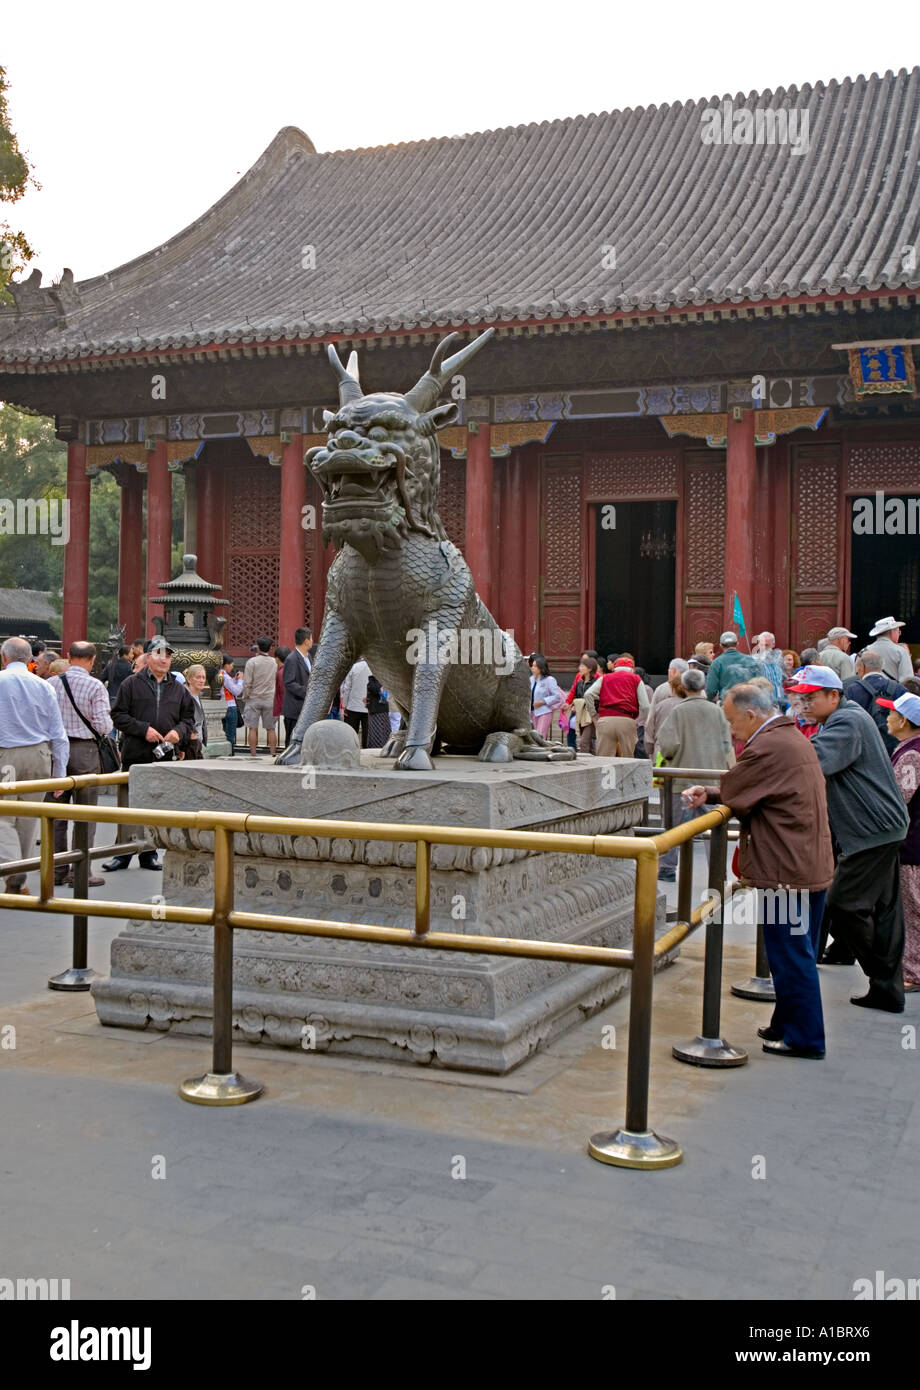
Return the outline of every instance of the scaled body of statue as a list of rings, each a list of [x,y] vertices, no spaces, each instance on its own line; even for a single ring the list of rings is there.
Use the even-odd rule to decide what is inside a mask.
[[[574,756],[570,749],[552,751],[529,726],[530,696],[529,673],[519,649],[500,629],[475,592],[473,576],[460,551],[448,538],[437,511],[440,463],[437,430],[457,420],[457,404],[436,404],[452,377],[493,334],[491,329],[446,360],[445,353],[459,336],[453,333],[437,347],[429,369],[405,396],[394,393],[364,394],[357,376],[356,353],[344,369],[333,346],[328,357],[339,379],[340,403],[336,413],[324,412],[328,443],[308,451],[305,459],[323,492],[322,537],[340,550],[330,570],[318,652],[292,742],[276,761],[299,764],[305,729],[325,717],[350,666],[363,657],[389,694],[390,706],[404,714],[408,728],[392,738],[380,756],[395,757],[398,770],[431,770],[431,750],[442,745],[451,751],[477,753],[483,761],[507,762],[512,756],[543,759]]]

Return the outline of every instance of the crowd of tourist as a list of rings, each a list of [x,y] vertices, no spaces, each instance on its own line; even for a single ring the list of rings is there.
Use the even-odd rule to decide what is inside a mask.
[[[756,890],[777,1003],[770,1025],[759,1031],[769,1055],[820,1058],[826,1054],[817,965],[859,964],[869,980],[868,990],[850,1001],[863,1008],[903,1012],[905,994],[920,991],[920,682],[907,645],[900,642],[902,621],[886,616],[869,631],[869,643],[851,657],[849,647],[858,634],[837,626],[804,652],[777,649],[774,634],[762,631],[742,652],[736,632],[724,631],[718,642],[699,642],[689,658],[673,657],[664,680],[652,692],[632,653],[582,652],[577,674],[566,694],[558,685],[541,653],[531,655],[533,725],[545,735],[556,718],[563,737],[581,753],[648,758],[656,765],[719,772],[718,785],[670,777],[660,791],[670,802],[670,823],[677,824],[719,802],[729,806],[741,825],[735,868],[741,886]],[[674,848],[659,858],[660,878],[674,880],[678,853]],[[763,907],[780,896],[785,906],[780,921],[770,921]]]
[[[697,644],[691,656],[672,658],[665,679],[653,689],[632,653],[583,652],[570,689],[562,691],[542,653],[531,654],[531,718],[537,734],[550,739],[554,723],[577,753],[607,757],[647,757],[653,764],[692,772],[661,787],[674,825],[719,802],[728,805],[741,824],[735,871],[741,885],[786,905],[779,921],[761,917],[777,1003],[770,1026],[759,1030],[770,1055],[821,1058],[826,1052],[817,965],[859,964],[869,980],[868,991],[851,999],[857,1006],[900,1014],[906,993],[920,992],[920,684],[898,620],[886,616],[869,631],[870,642],[851,657],[852,631],[835,626],[811,648],[778,650],[772,632],[761,632],[744,652],[734,631]],[[85,640],[71,643],[67,657],[54,658],[42,644],[11,637],[0,646],[0,760],[18,781],[100,772],[143,763],[201,758],[209,738],[203,697],[209,674],[200,663],[172,672],[173,648],[163,636],[121,648],[95,678],[96,648]],[[227,656],[214,682],[224,701],[223,725],[234,754],[240,710],[253,757],[261,728],[274,755],[279,717],[290,742],[307,694],[315,651],[310,629],[299,628],[290,649],[259,637],[241,673]],[[363,657],[350,668],[327,717],[346,720],[364,747],[381,747],[402,719]],[[0,818],[0,863],[34,855],[36,820]],[[660,857],[660,877],[674,880],[677,850]],[[7,892],[26,892],[24,872],[6,875]],[[55,851],[67,850],[66,821],[55,824]],[[110,872],[128,867],[131,856],[119,854],[102,867]],[[155,850],[138,856],[144,868],[160,869]],[[710,785],[696,781],[697,769],[719,775]],[[72,881],[70,869],[61,866],[55,881]]]

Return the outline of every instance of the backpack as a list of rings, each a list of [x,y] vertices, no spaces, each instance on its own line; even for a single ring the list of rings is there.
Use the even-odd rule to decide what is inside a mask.
[[[862,678],[856,682],[868,692],[870,700],[867,711],[879,729],[886,751],[890,754],[898,745],[898,741],[888,732],[887,721],[889,710],[877,703],[878,697],[895,699],[905,692],[900,683],[885,675],[885,685],[882,689],[869,684]]]

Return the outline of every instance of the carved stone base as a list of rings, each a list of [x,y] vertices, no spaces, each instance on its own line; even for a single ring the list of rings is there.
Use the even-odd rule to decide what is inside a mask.
[[[501,1073],[618,996],[628,984],[628,971],[240,930],[234,933],[234,1031],[239,1040]],[[468,758],[440,758],[433,773],[400,773],[365,752],[360,770],[310,772],[258,763],[241,768],[229,759],[131,770],[130,805],[397,822],[587,833],[628,833],[638,821],[651,782],[648,762],[578,757],[576,763],[485,765]],[[634,868],[630,862],[598,857],[444,845],[432,848],[432,930],[629,947],[632,932]],[[237,909],[411,928],[414,924],[414,844],[248,834],[236,836],[235,901]],[[92,994],[102,1023],[207,1036],[211,1032],[211,929],[172,923],[133,921],[112,943],[112,977],[95,983]],[[210,905],[213,893],[213,836],[207,832],[162,829],[153,836],[165,850],[163,893],[168,904]]]

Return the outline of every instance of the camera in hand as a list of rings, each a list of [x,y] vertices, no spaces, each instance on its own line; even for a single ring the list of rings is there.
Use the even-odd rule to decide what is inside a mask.
[[[165,740],[154,745],[152,750],[154,758],[161,760],[171,760],[174,756],[174,745],[170,742]]]

